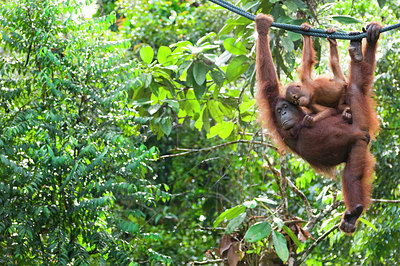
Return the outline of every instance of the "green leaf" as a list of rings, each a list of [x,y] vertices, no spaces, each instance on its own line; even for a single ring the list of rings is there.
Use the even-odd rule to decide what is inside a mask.
[[[255,200],[263,202],[269,204],[273,205],[277,205],[278,204],[277,202],[270,199],[266,196],[262,196],[255,199]]]
[[[248,208],[254,208],[258,205],[257,202],[258,201],[252,200],[251,201],[247,201],[242,204]]]
[[[168,57],[171,53],[171,49],[169,47],[165,46],[161,46],[158,51],[157,56],[158,62],[161,64],[163,64],[168,61]]]
[[[386,2],[386,0],[378,0],[379,7],[382,8],[385,6]]]
[[[190,49],[191,54],[196,55],[200,54],[208,50],[210,50],[214,49],[219,48],[219,45],[205,45],[198,47],[188,46],[189,51]]]
[[[261,240],[267,237],[268,237],[271,232],[271,225],[267,222],[260,222],[251,226],[247,231],[244,237],[246,241],[251,243],[254,242]]]
[[[187,86],[192,87],[194,85],[195,81],[194,82],[193,68],[193,64],[191,64],[187,71],[186,80]]]
[[[308,9],[308,8],[307,4],[300,0],[293,0],[293,1],[298,7],[299,8],[304,10]]]
[[[218,102],[214,100],[211,100],[207,102],[207,107],[209,110],[211,115],[217,123],[218,122],[223,122],[224,116],[224,115],[220,109],[219,107],[219,103]]]
[[[289,256],[289,251],[287,247],[287,242],[284,236],[280,233],[276,231],[273,231],[272,234],[274,246],[277,253],[280,259],[284,262],[285,262],[288,260]]]
[[[199,61],[196,61],[194,65],[193,72],[194,78],[196,82],[198,85],[202,85],[205,82],[207,73],[208,72],[208,68],[203,62]]]
[[[139,228],[138,224],[135,223],[130,221],[125,220],[121,220],[123,221],[120,221],[119,225],[118,225],[120,229],[131,234],[136,234],[134,233],[138,232]]]
[[[225,40],[223,44],[225,49],[229,51],[231,53],[235,55],[245,55],[247,54],[247,50],[243,43],[240,42],[233,38],[229,38]]]
[[[363,222],[365,224],[369,227],[373,229],[374,231],[378,232],[377,228],[370,222],[363,218],[359,218],[359,221]]]
[[[189,69],[190,66],[191,68],[192,62],[193,61],[184,61],[179,67],[178,73],[178,77],[180,77],[183,73],[184,71]]]
[[[246,217],[246,212],[243,212],[236,217],[231,220],[227,225],[225,231],[228,234],[232,233],[235,230],[240,226],[245,219]]]
[[[301,247],[303,244],[299,241],[297,237],[291,229],[285,225],[282,228],[289,236],[298,247]]]
[[[332,16],[332,19],[337,21],[343,24],[351,24],[360,23],[362,22],[357,19],[349,16],[343,15],[334,15],[336,16]]]
[[[140,49],[140,56],[141,58],[145,63],[150,64],[153,60],[154,56],[154,52],[153,48],[149,46],[145,46]]]
[[[196,128],[200,131],[202,128],[204,123],[203,122],[204,115],[203,115],[206,110],[207,110],[206,105],[203,105],[202,109],[201,109],[199,117],[196,122],[195,125]]]
[[[205,93],[207,89],[206,83],[204,82],[203,84],[199,85],[198,86],[197,82],[194,82],[193,86],[194,92],[196,96],[197,99],[200,99]]]
[[[44,206],[43,209],[46,216],[48,219],[50,216],[50,212],[47,206]]]
[[[219,87],[221,87],[222,86],[225,79],[225,77],[223,73],[220,71],[215,70],[211,71],[210,75],[213,80],[217,85]]]
[[[144,83],[144,87],[147,88],[149,87],[151,83],[153,78],[151,74],[149,73],[143,73],[140,77],[139,75],[140,80]]]
[[[206,40],[210,38],[215,36],[217,34],[213,32],[210,33],[202,37],[197,41],[196,45],[198,45],[198,46]]]
[[[166,103],[170,106],[168,107],[171,107],[174,112],[177,113],[179,112],[179,102],[175,100],[168,99],[164,99],[166,100],[161,101]]]
[[[209,113],[208,111],[205,107],[203,114],[202,113],[203,126],[207,133],[208,132],[210,131],[210,128]]]
[[[293,42],[300,40],[302,37],[302,35],[298,33],[292,32],[287,32],[288,38]]]
[[[171,47],[180,47],[193,46],[193,44],[191,42],[187,41],[182,41],[171,45]]]
[[[232,23],[228,23],[233,20],[232,19],[228,19],[225,24],[222,28],[218,34],[220,36],[224,35],[229,34],[232,32],[235,27],[236,26]]]
[[[289,10],[293,12],[297,11],[298,7],[294,2],[290,0],[286,0],[284,3],[288,9]]]
[[[284,225],[284,223],[282,219],[277,217],[274,217],[273,219],[274,223],[278,226],[279,230],[280,228],[281,230]]]
[[[234,128],[234,124],[231,122],[224,122],[220,124],[222,125],[221,130],[220,128],[218,135],[223,139],[227,139],[225,138],[229,137],[232,132]]]
[[[229,82],[230,82],[236,79],[242,74],[249,68],[247,56],[241,55],[241,56],[235,57],[229,64],[226,70],[226,77]]]
[[[168,134],[170,134],[172,130],[172,126],[171,119],[169,116],[168,118],[162,119],[160,123],[161,124],[160,126],[162,131],[168,136],[170,135]]]
[[[151,105],[147,110],[148,111],[150,115],[154,115],[161,107],[161,105],[159,104],[153,104],[155,105]]]
[[[225,220],[225,219],[230,220],[236,217],[242,213],[245,212],[246,208],[246,207],[242,205],[237,205],[239,206],[236,206],[227,210],[226,210],[218,216],[213,224],[214,228],[218,226],[221,222]]]
[[[219,123],[218,123],[210,129],[210,136],[208,137],[213,137],[217,135],[218,135],[223,139],[229,137],[232,132],[234,128],[234,124],[232,122],[228,122],[224,121]]]
[[[294,44],[292,40],[291,41],[290,37],[283,37],[282,40],[282,44],[285,49],[285,50],[290,52],[294,50]]]

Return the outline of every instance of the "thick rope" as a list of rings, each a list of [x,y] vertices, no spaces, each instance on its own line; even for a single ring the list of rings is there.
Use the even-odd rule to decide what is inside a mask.
[[[270,26],[290,31],[304,35],[319,37],[325,38],[328,37],[332,39],[356,40],[358,40],[366,37],[366,33],[362,33],[353,35],[349,35],[348,33],[343,33],[337,32],[329,34],[324,30],[320,29],[310,29],[307,31],[302,30],[301,26],[285,24],[273,22]],[[248,12],[235,6],[230,3],[223,0],[208,0],[214,3],[248,19],[254,21],[256,16]],[[379,33],[382,33],[400,27],[400,23],[382,28]]]

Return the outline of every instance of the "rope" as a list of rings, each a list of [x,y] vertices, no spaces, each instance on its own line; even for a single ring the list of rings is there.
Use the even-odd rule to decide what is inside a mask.
[[[321,29],[311,29],[307,31],[302,30],[300,26],[294,25],[285,24],[273,22],[270,26],[290,31],[304,35],[319,37],[325,38],[329,36],[329,38],[334,39],[354,40],[358,40],[366,37],[366,33],[362,33],[353,35],[349,35],[348,33],[343,33],[337,32],[330,34],[326,33],[326,31]],[[235,6],[230,3],[223,0],[208,0],[214,3],[248,19],[254,21],[256,16],[248,12]],[[379,33],[382,33],[400,27],[400,23],[382,28]]]

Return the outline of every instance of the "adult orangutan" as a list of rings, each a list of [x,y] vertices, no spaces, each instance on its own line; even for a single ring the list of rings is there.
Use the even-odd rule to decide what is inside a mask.
[[[363,60],[358,56],[362,54],[360,41],[351,41],[349,49],[351,58],[349,83],[346,95],[346,102],[352,110],[352,125],[343,119],[341,114],[334,114],[315,122],[312,127],[305,127],[303,120],[306,115],[302,108],[287,101],[280,93],[280,85],[273,62],[270,49],[268,35],[270,26],[274,19],[270,16],[261,14],[256,17],[256,27],[258,34],[256,58],[258,87],[257,100],[260,110],[262,119],[268,129],[273,133],[278,144],[286,146],[307,161],[314,167],[326,172],[342,162],[346,163],[342,177],[342,185],[344,200],[347,208],[342,217],[340,228],[343,232],[350,234],[356,230],[356,224],[359,217],[368,207],[370,203],[370,192],[373,175],[374,159],[368,148],[371,126],[377,125],[377,120],[370,97],[375,65],[375,54],[381,26],[376,23],[369,24],[367,28],[367,43],[364,50]]]
[[[328,38],[330,49],[329,63],[333,74],[333,78],[327,75],[321,75],[313,79],[312,76],[312,70],[315,63],[315,51],[313,47],[313,42],[311,36],[303,35],[303,44],[302,63],[299,69],[300,82],[288,84],[285,89],[286,93],[286,100],[296,105],[307,107],[315,116],[305,115],[304,122],[304,126],[311,126],[316,121],[340,112],[349,122],[351,118],[350,110],[345,103],[345,95],[347,83],[339,62],[339,55],[337,45],[337,40]],[[311,27],[308,23],[304,23],[300,27],[307,32]],[[330,28],[326,31],[329,33],[335,33],[334,29]]]

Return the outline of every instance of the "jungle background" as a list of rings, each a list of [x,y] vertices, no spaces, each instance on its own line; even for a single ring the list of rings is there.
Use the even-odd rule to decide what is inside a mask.
[[[321,176],[302,160],[288,152],[279,153],[268,132],[261,129],[254,97],[256,89],[254,23],[205,0],[100,0],[96,1],[30,0],[0,0],[0,265],[110,265],[221,265],[296,264],[313,265],[393,265],[400,260],[400,159],[400,139],[398,133],[400,126],[400,33],[398,29],[381,34],[374,87],[381,130],[370,146],[376,158],[373,204],[363,216],[354,235],[346,236],[336,228],[345,207],[342,201],[340,179],[342,167],[338,167],[336,179]],[[254,14],[272,14],[277,22],[298,25],[306,20],[317,28],[333,27],[343,32],[358,31],[370,21],[380,21],[385,27],[399,22],[400,4],[397,0],[350,1],[287,0],[281,1],[239,0],[232,3]],[[301,35],[272,28],[271,37],[272,50],[280,79],[283,83],[297,78],[296,70],[301,58]],[[316,37],[317,60],[315,75],[328,72],[328,41]],[[347,41],[339,40],[341,66],[348,73]]]

